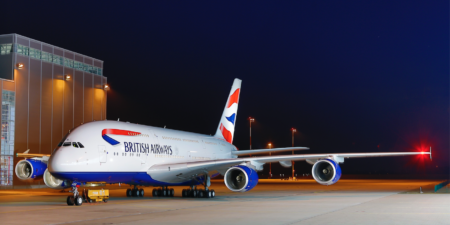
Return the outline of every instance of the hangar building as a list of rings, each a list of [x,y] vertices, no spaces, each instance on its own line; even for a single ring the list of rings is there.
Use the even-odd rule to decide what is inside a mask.
[[[17,34],[0,35],[0,78],[1,118],[0,188],[12,188],[31,187],[31,185],[44,185],[43,181],[38,181],[31,183],[22,181],[15,176],[14,169],[17,162],[20,158],[14,157],[15,153],[20,153],[30,149],[30,153],[50,154],[67,132],[80,124],[96,120],[106,120],[107,80],[103,73],[103,61],[22,36]]]

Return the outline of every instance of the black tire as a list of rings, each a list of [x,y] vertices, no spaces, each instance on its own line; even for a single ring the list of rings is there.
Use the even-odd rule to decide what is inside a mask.
[[[197,198],[197,194],[198,194],[196,190],[192,190],[191,192],[191,196],[195,198],[196,196]]]
[[[199,191],[199,195],[198,196],[199,198],[203,198],[204,196],[204,191]]]
[[[174,189],[170,189],[169,191],[170,193],[170,197],[174,197],[175,192]]]
[[[214,198],[215,196],[215,191],[213,190],[211,190],[211,197]]]
[[[103,199],[103,202],[106,203],[108,202],[108,199],[104,198],[106,199]]]
[[[157,197],[157,190],[155,189],[152,190],[152,195],[153,197]]]
[[[83,202],[83,201],[82,197],[78,196],[75,198],[75,205],[77,206],[81,206]]]
[[[140,197],[140,193],[138,189],[133,189],[133,196],[136,197]]]
[[[131,197],[132,194],[131,189],[127,189],[126,192],[127,197]]]
[[[144,189],[141,188],[139,191],[139,195],[140,197],[144,197],[145,191],[144,193]]]
[[[74,205],[74,197],[72,196],[68,196],[67,199],[67,205]]]
[[[182,191],[182,197],[186,197],[186,190],[184,188]]]
[[[206,193],[206,198],[212,198],[212,192],[209,190],[207,190]]]

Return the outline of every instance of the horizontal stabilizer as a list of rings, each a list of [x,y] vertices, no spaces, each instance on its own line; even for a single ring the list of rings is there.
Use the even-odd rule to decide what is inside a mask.
[[[232,154],[235,155],[239,156],[244,155],[252,155],[269,153],[274,152],[283,152],[301,150],[309,150],[309,148],[307,147],[289,147],[287,148],[282,148],[264,149],[246,150],[233,151]]]

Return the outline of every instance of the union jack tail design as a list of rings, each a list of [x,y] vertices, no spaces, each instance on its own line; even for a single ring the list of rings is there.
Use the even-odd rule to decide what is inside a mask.
[[[236,78],[234,81],[229,95],[218,127],[216,132],[215,137],[221,138],[232,144],[236,122],[237,112],[242,81]]]

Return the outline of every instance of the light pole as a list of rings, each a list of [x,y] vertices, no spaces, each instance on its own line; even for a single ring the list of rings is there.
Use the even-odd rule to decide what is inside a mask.
[[[296,129],[295,128],[291,128],[292,134],[292,147],[294,147],[294,134],[296,131]],[[293,160],[292,163],[292,180],[294,180],[295,171],[294,166],[295,162]],[[293,156],[294,155],[294,151],[292,151]]]
[[[252,137],[251,134],[251,125],[253,121],[254,123],[254,118],[250,117],[247,119],[249,119],[250,127],[250,151],[252,149],[252,145],[251,138]]]
[[[273,177],[272,176],[271,169],[271,161],[269,164],[270,167],[268,168],[270,168],[269,173],[270,177],[269,178]],[[270,150],[272,146],[272,144],[271,143],[268,144],[269,148]],[[270,157],[271,156],[271,152],[269,152]]]

